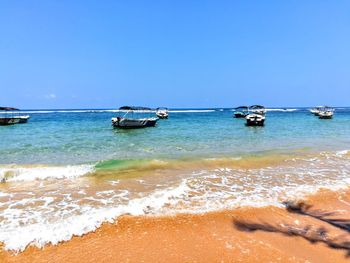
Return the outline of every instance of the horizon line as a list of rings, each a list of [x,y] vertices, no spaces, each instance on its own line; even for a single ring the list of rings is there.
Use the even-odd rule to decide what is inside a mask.
[[[105,108],[24,108],[19,110],[24,111],[45,110],[49,111],[56,110],[117,110],[120,108],[118,107],[111,108],[107,107]],[[240,105],[240,106],[232,107],[166,107],[169,109],[175,109],[173,110],[182,109],[187,109],[191,110],[198,109],[198,110],[203,109],[234,109],[241,106],[243,106],[245,105]],[[263,106],[268,109],[270,108],[273,109],[281,109],[304,108],[308,108],[317,107],[321,105],[316,105],[318,106],[274,106],[268,107],[270,106]],[[350,108],[350,106],[331,106],[329,107],[338,108]],[[158,107],[149,107],[152,109],[156,109]],[[329,105],[325,105],[323,106],[327,106]]]

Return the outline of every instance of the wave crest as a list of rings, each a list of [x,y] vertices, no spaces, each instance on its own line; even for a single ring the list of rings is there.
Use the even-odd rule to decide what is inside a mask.
[[[28,167],[0,167],[0,181],[3,182],[31,181],[37,180],[56,179],[66,179],[79,177],[85,175],[94,171],[94,167],[91,165],[73,165],[71,166],[66,166],[62,167],[58,166]]]

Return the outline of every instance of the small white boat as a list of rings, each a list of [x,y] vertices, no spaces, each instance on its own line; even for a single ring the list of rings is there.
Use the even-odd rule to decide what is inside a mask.
[[[249,107],[247,106],[242,106],[235,108],[235,111],[233,117],[236,118],[243,118],[247,116],[248,114]]]
[[[153,127],[155,126],[158,119],[156,118],[150,118],[134,119],[117,117],[116,118],[112,118],[112,123],[113,127],[118,128],[138,128]]]
[[[118,109],[122,112],[126,112],[123,116],[119,116],[112,118],[112,126],[116,128],[131,129],[138,128],[153,127],[157,124],[158,118],[151,117],[141,118],[135,118],[134,115],[135,112],[139,114],[146,113],[151,113],[151,109],[150,108],[142,107],[124,106]],[[130,116],[131,114],[131,117],[127,117]]]
[[[264,126],[265,119],[266,119],[265,115],[266,111],[265,107],[260,105],[254,105],[249,108],[249,115],[248,113],[245,117],[247,126]]]
[[[164,107],[160,107],[156,109],[156,114],[158,118],[163,119],[168,119],[169,116],[168,109]]]
[[[325,106],[325,107],[320,109],[318,113],[319,118],[322,119],[332,119],[334,114],[334,109],[330,107]]]
[[[326,106],[318,106],[316,107],[312,108],[314,109],[310,109],[310,112],[316,116],[318,116],[321,109],[325,107]]]
[[[18,124],[27,123],[30,117],[29,115],[21,115],[17,112],[19,112],[19,109],[10,107],[0,107],[0,125],[9,125]]]

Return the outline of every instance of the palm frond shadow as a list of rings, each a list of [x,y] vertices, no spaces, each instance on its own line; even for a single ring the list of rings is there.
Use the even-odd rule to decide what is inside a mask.
[[[337,212],[332,212],[314,209],[312,209],[312,206],[301,202],[297,203],[289,202],[285,202],[284,204],[288,212],[310,217],[328,224],[345,232],[345,234],[337,237],[331,237],[329,231],[324,227],[315,227],[311,225],[301,226],[297,226],[283,223],[274,225],[266,222],[259,222],[257,223],[245,221],[234,220],[234,225],[238,230],[250,232],[261,231],[279,233],[289,236],[298,236],[303,238],[312,243],[322,242],[331,248],[346,250],[347,254],[346,256],[350,258],[350,241],[349,237],[350,231],[350,219],[333,219],[328,217],[337,215]]]
[[[293,202],[284,202],[284,204],[288,212],[295,213],[311,217],[327,223],[335,227],[339,228],[348,232],[350,232],[350,219],[331,219],[326,217],[328,217],[333,216],[338,214],[335,212],[329,212],[321,210],[312,209],[312,206],[306,204],[302,202],[295,203]]]

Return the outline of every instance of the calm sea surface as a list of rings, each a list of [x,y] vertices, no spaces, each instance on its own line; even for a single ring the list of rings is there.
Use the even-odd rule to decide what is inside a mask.
[[[341,150],[350,143],[350,108],[338,108],[336,112],[335,118],[331,120],[320,120],[309,113],[307,109],[298,109],[287,111],[268,111],[266,125],[262,128],[246,127],[243,119],[233,119],[231,110],[226,109],[200,110],[176,110],[170,113],[169,120],[160,120],[155,128],[132,130],[117,130],[112,128],[111,119],[117,113],[101,111],[27,111],[32,116],[28,124],[4,127],[0,127],[0,164],[91,164],[101,161],[112,160],[170,158],[198,158],[248,155],[253,154],[262,154],[270,152],[290,153],[302,149],[313,151],[332,150]]]

